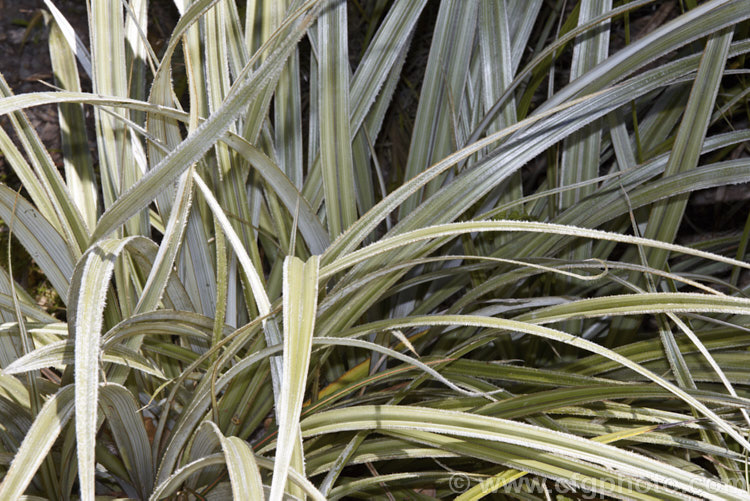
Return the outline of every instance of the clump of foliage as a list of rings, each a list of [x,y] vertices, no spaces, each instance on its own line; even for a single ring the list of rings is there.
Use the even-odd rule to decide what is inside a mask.
[[[726,187],[750,180],[747,69],[749,0],[680,1],[400,0],[366,2],[331,0],[174,0],[181,17],[157,55],[149,42],[148,0],[89,0],[89,41],[81,41],[52,0],[45,0],[56,91],[17,95],[0,78],[0,108],[13,130],[0,130],[0,150],[23,186],[22,193],[0,184],[0,215],[65,304],[64,316],[47,313],[13,279],[12,256],[0,274],[0,499],[285,499],[478,499],[488,495],[509,499],[748,499],[750,301],[747,282],[747,202],[734,202],[734,223],[709,236],[693,230],[686,217],[695,191]],[[51,102],[59,108],[64,166],[59,172],[23,110]],[[638,33],[631,24],[668,4],[665,17]],[[414,81],[414,45],[425,48],[421,84]],[[412,117],[400,103],[409,85],[419,90]],[[93,114],[96,156],[88,149],[86,111]]]

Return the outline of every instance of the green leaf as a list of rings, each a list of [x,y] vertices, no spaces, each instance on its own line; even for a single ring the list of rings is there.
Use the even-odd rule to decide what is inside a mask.
[[[698,163],[700,153],[725,67],[734,30],[728,28],[710,37],[700,63],[682,121],[664,173],[664,177],[695,169]],[[650,213],[644,237],[673,243],[687,203],[687,195],[681,195],[654,205]],[[665,250],[653,249],[647,253],[648,265],[657,268],[663,268],[668,255]]]
[[[24,492],[63,428],[74,412],[74,388],[70,385],[61,389],[44,404],[14,457],[10,467],[6,473],[0,486],[0,499],[18,499]]]
[[[17,374],[49,367],[56,367],[61,368],[67,365],[73,365],[75,361],[75,351],[74,342],[69,340],[61,340],[41,347],[17,359],[3,370],[8,374]],[[165,375],[147,359],[139,353],[124,346],[112,345],[102,352],[101,356],[102,362],[114,363],[152,375],[162,379],[166,379]]]
[[[563,147],[561,170],[561,185],[569,185],[598,177],[601,142],[601,128],[599,123],[594,122],[567,138]],[[610,32],[610,22],[599,26],[596,33],[580,37],[574,47],[570,76],[572,80],[585,76],[588,72],[606,59],[608,55]],[[578,25],[584,25],[589,20],[605,14],[612,8],[612,0],[597,0],[588,2],[582,2],[579,14]],[[584,187],[563,192],[561,198],[561,207],[564,209],[597,190],[595,185],[587,185]],[[585,252],[585,247],[578,252],[577,257],[581,257]]]
[[[686,247],[643,238],[590,229],[546,223],[519,221],[497,220],[499,221],[483,221],[456,223],[427,227],[381,240],[369,246],[342,257],[330,264],[321,268],[321,277],[326,278],[345,269],[369,258],[403,246],[409,245],[424,240],[430,240],[446,236],[454,236],[464,233],[483,231],[520,231],[572,235],[582,237],[593,238],[658,248],[700,257],[744,268],[750,269],[750,265],[736,260]]]
[[[182,242],[192,201],[192,177],[193,169],[191,168],[181,176],[176,196],[159,250],[156,256],[140,297],[133,313],[145,312],[156,308],[166,287],[172,271],[179,247]]]
[[[89,249],[79,261],[71,283],[71,293],[68,298],[69,314],[69,335],[75,341],[75,397],[78,468],[81,496],[83,500],[93,500],[95,480],[95,447],[97,427],[97,416],[99,385],[99,368],[101,333],[106,296],[116,259],[131,238],[104,240]]]
[[[279,40],[284,35],[283,41],[274,56],[266,59],[258,70],[238,80],[220,107],[161,162],[150,170],[109,208],[101,218],[92,236],[93,241],[97,241],[111,232],[152,201],[164,185],[173,180],[214,145],[216,140],[224,134],[249,103],[258,98],[266,87],[276,80],[288,56],[298,40],[314,19],[319,2],[311,0],[286,20],[276,34]],[[242,73],[246,73],[251,66],[246,66]]]
[[[75,264],[75,258],[63,237],[59,234],[51,223],[45,219],[43,215],[19,194],[4,185],[0,185],[0,217],[5,221],[14,221],[13,232],[30,255],[35,261],[61,297],[66,300],[69,286]]]
[[[132,483],[140,493],[143,500],[152,492],[155,472],[152,465],[151,448],[141,415],[131,393],[123,386],[111,383],[101,385],[101,407],[111,430]]]
[[[469,55],[473,45],[476,29],[476,21],[479,2],[472,0],[449,0],[441,3],[436,24],[435,38],[432,42],[415,122],[405,174],[405,179],[412,179],[427,169],[430,165],[454,151],[456,146],[454,125],[451,119],[451,114],[455,114],[461,102],[467,77],[470,59]],[[416,196],[403,203],[400,213],[401,218],[412,211],[418,203],[420,197]],[[428,186],[427,195],[432,194],[438,187],[437,182]]]
[[[727,422],[683,390],[642,366],[615,352],[583,338],[577,337],[561,331],[523,322],[488,317],[468,315],[445,316],[436,315],[427,317],[410,317],[406,319],[388,321],[387,329],[437,325],[459,325],[476,327],[495,328],[508,331],[516,331],[557,341],[601,355],[622,365],[645,377],[674,394],[676,396],[694,407],[745,448],[750,450],[750,443]],[[364,332],[368,332],[370,327],[359,328]],[[351,330],[347,335],[352,335]]]
[[[518,422],[486,417],[465,413],[408,406],[363,406],[321,412],[302,421],[303,437],[344,430],[395,430],[407,438],[413,434],[416,438],[426,431],[456,437],[458,442],[464,437],[515,445],[560,456],[564,462],[586,461],[613,469],[630,478],[643,478],[653,482],[652,486],[663,483],[686,492],[718,499],[715,489],[720,489],[721,495],[729,499],[743,499],[746,495],[744,491],[725,485],[720,486],[710,480],[655,460],[604,444]],[[540,456],[540,462],[544,461],[544,456]]]
[[[83,107],[77,104],[66,103],[58,105],[58,108],[66,183],[89,231],[95,227],[98,214],[97,202],[98,198],[96,178],[88,145]],[[49,37],[50,57],[57,85],[63,89],[77,92],[81,90],[75,55],[71,48],[79,49],[75,44],[71,45],[66,38],[71,36],[72,28],[52,4],[47,0],[46,4],[56,18],[51,24]]]
[[[236,437],[225,437],[215,423],[209,421],[208,425],[214,432],[221,445],[226,462],[232,488],[233,500],[264,500],[265,496],[260,474],[252,448],[244,441]]]
[[[332,4],[323,12],[318,20],[318,43],[320,100],[319,107],[320,152],[323,183],[326,201],[326,217],[330,237],[335,238],[352,224],[357,218],[351,139],[349,116],[350,102],[349,80],[350,76],[347,36],[347,2],[337,2]]]
[[[32,199],[42,213],[65,237],[66,243],[77,258],[86,246],[88,238],[88,232],[64,182],[38,135],[26,116],[20,112],[10,113],[10,119],[14,129],[28,159],[29,163],[22,158],[4,130],[0,131],[0,149],[10,154],[12,167],[29,192]],[[0,74],[0,97],[12,100],[12,93],[4,78]]]
[[[319,260],[318,256],[313,256],[305,263],[294,257],[286,258],[284,265],[283,311],[284,325],[284,337],[282,389],[277,414],[279,429],[270,499],[274,501],[282,498],[294,449],[303,450],[299,436],[299,422],[307,379],[317,307]]]

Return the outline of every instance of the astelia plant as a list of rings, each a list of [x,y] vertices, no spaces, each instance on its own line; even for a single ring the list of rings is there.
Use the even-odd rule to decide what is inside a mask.
[[[173,0],[180,17],[158,51],[151,44],[148,0],[87,0],[88,34],[77,33],[54,0],[44,0],[54,90],[16,95],[0,77],[0,151],[22,188],[0,185],[0,218],[42,272],[65,308],[50,314],[15,279],[10,255],[0,276],[0,499],[481,499],[747,500],[748,494],[750,302],[746,259],[750,225],[747,196],[728,204],[734,221],[718,235],[695,230],[687,216],[697,196],[750,181],[748,75],[750,0],[670,1],[546,0]],[[23,111],[46,103],[58,106],[62,164],[57,166]]]

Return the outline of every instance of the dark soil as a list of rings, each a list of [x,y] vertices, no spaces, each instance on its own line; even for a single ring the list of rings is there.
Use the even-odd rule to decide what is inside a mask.
[[[41,12],[43,5],[42,0],[0,0],[0,71],[13,92],[17,94],[50,90],[49,86],[41,83],[54,84],[47,43],[47,32]],[[60,140],[56,106],[49,105],[29,108],[25,113],[51,153],[55,162],[60,163]],[[86,24],[85,4],[74,0],[66,0],[55,2],[59,7],[64,8],[75,28],[85,30]],[[0,180],[12,186],[17,182],[0,155]],[[8,132],[8,119],[3,117],[0,122]]]

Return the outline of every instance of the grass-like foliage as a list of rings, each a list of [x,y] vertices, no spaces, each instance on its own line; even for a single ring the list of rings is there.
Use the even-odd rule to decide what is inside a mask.
[[[748,73],[750,0],[671,1],[423,0],[174,0],[180,17],[158,50],[150,44],[148,0],[88,0],[88,34],[76,33],[52,0],[45,0],[54,91],[17,95],[0,78],[0,150],[23,188],[0,185],[0,217],[55,290],[64,308],[48,313],[14,279],[11,255],[0,274],[0,499],[388,499],[688,499],[747,500],[750,420],[750,317],[747,197],[728,203],[720,195],[750,179]],[[63,162],[57,166],[23,111],[45,103],[58,106]],[[696,210],[692,203],[700,196],[723,203]]]

